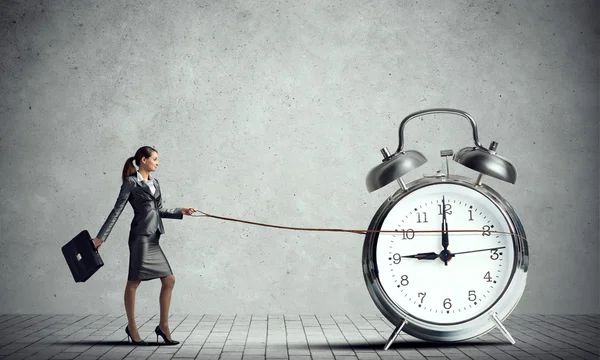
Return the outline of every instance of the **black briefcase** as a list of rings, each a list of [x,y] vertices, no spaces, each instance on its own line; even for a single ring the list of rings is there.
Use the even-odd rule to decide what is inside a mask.
[[[75,282],[84,282],[90,278],[96,271],[104,265],[103,260],[94,245],[91,236],[87,230],[83,230],[75,237],[62,247],[62,252],[73,276]]]

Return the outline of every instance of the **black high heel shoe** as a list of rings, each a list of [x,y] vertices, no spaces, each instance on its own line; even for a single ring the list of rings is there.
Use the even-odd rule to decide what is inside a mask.
[[[155,332],[157,336],[157,344],[158,342],[158,336],[160,335],[163,339],[166,345],[175,345],[180,343],[179,341],[173,340],[169,340],[166,335],[160,328],[158,325],[155,329]]]
[[[128,326],[126,326],[125,331],[128,336],[128,340],[130,340],[133,344],[138,345],[148,345],[148,343],[143,340],[138,341],[140,342],[134,340],[129,331]]]

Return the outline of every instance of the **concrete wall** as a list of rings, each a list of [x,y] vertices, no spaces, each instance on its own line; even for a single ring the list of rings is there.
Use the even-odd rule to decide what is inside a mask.
[[[105,2],[77,1],[5,1],[0,4],[1,41],[0,184],[0,302],[3,313],[121,313],[128,263],[127,235],[133,213],[129,204],[101,250],[106,266],[85,284],[74,284],[59,248],[83,228],[95,235],[116,202],[123,163],[142,145],[154,145],[159,151],[161,167],[154,175],[161,181],[165,207],[192,206],[213,214],[272,224],[302,227],[366,228],[378,207],[398,187],[394,183],[372,194],[365,189],[366,173],[381,161],[380,148],[386,146],[393,152],[398,145],[398,127],[402,118],[413,111],[435,107],[453,107],[469,112],[477,121],[481,143],[499,142],[498,153],[514,162],[519,176],[515,186],[492,179],[486,180],[515,207],[528,233],[531,257],[527,289],[516,311],[520,313],[596,313],[600,310],[598,256],[598,46],[597,1],[321,1],[275,2],[248,0],[242,1]],[[160,241],[177,278],[171,310],[175,313],[360,313],[377,311],[365,287],[361,266],[363,236],[346,233],[298,232],[188,216],[183,221],[165,220],[166,232]],[[406,127],[405,148],[422,151],[430,161],[404,179],[409,182],[440,169],[439,150],[473,145],[469,122],[449,115],[416,119]],[[154,280],[139,287],[136,313],[157,313],[160,282]],[[474,172],[453,163],[452,171],[475,178]]]

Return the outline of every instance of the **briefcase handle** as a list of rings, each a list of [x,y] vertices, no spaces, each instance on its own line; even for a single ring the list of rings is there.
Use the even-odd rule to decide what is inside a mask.
[[[96,252],[94,253],[99,253],[98,250],[99,249],[95,247],[93,240],[93,238],[90,238],[90,240],[92,244],[92,249]]]

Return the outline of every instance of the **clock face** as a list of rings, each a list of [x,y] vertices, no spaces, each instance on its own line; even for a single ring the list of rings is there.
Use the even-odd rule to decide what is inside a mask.
[[[495,204],[482,194],[465,186],[449,183],[439,183],[417,189],[403,197],[388,213],[381,226],[381,230],[397,230],[393,233],[380,232],[376,241],[375,261],[380,283],[387,296],[405,312],[423,321],[440,324],[458,323],[469,320],[490,308],[500,297],[508,285],[514,271],[515,251],[509,225],[505,217]],[[447,253],[444,249],[442,229],[447,229]],[[453,232],[457,230],[476,230],[473,232]]]

